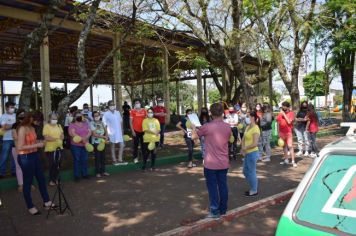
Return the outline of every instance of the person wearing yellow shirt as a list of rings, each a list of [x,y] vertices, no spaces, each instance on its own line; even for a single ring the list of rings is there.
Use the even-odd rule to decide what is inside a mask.
[[[44,150],[47,158],[49,162],[49,185],[51,186],[55,186],[58,178],[58,161],[55,157],[55,153],[58,149],[62,150],[63,148],[63,140],[64,136],[62,127],[58,124],[58,118],[57,114],[53,113],[48,116],[50,117],[49,118],[48,123],[44,125],[43,130],[43,134],[45,141],[45,148]]]
[[[258,182],[257,178],[256,169],[257,162],[259,158],[259,152],[258,145],[260,134],[260,128],[256,122],[258,119],[257,113],[254,111],[247,113],[245,121],[247,126],[242,140],[242,144],[241,151],[244,157],[243,169],[243,173],[246,179],[250,186],[250,190],[245,192],[245,196],[249,197],[258,195]]]
[[[143,163],[142,170],[145,171],[148,157],[151,155],[151,171],[154,171],[155,166],[156,152],[156,146],[157,146],[160,139],[160,124],[158,120],[159,119],[154,118],[154,112],[152,108],[147,109],[147,118],[144,119],[142,124],[142,128],[144,133],[143,138]],[[153,143],[155,144],[153,149],[148,147]]]

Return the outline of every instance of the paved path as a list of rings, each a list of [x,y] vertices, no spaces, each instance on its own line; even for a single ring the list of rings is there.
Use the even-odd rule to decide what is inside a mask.
[[[63,216],[52,215],[47,221],[44,214],[37,216],[30,216],[26,210],[22,195],[14,190],[0,194],[4,205],[0,210],[0,231],[2,236],[27,235],[25,236],[46,235],[56,236],[73,235],[153,235],[164,232],[202,218],[207,214],[208,204],[208,198],[201,166],[193,169],[187,169],[184,162],[180,164],[161,167],[155,172],[149,172],[143,173],[139,171],[126,173],[116,174],[106,178],[98,179],[93,177],[89,180],[84,180],[78,183],[70,182],[64,183],[64,191],[74,212],[74,216],[63,215]],[[243,196],[244,191],[248,189],[248,185],[243,177],[241,160],[234,161],[229,171],[228,183],[229,187],[229,209],[235,208],[265,197],[296,187],[313,160],[309,158],[298,159],[298,168],[283,166],[279,165],[280,156],[273,156],[271,163],[258,163],[258,175],[260,183],[260,195],[256,198],[247,198]],[[37,206],[41,205],[38,191],[33,192],[34,202]],[[331,141],[332,137],[320,139],[320,146]],[[282,150],[278,149],[273,152],[278,153]],[[53,193],[53,187],[49,192]]]

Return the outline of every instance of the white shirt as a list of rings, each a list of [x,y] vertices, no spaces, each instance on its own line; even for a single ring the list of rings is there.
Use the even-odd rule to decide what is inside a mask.
[[[238,114],[234,113],[230,114],[227,114],[226,116],[226,120],[225,118],[224,122],[229,124],[231,128],[232,127],[236,127],[238,123],[239,119]]]
[[[10,125],[12,126],[16,121],[16,115],[15,113],[11,114],[5,113],[0,118],[1,127],[2,126],[6,125]],[[6,131],[3,136],[3,140],[13,140],[12,134],[12,130],[10,129]]]
[[[115,110],[114,112],[110,111],[105,112],[102,120],[105,125],[106,125],[107,129],[108,135],[110,142],[115,143],[119,143],[123,142],[122,123],[123,121],[120,112]]]

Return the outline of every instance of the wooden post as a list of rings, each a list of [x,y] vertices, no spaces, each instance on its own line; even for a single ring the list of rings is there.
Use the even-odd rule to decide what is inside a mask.
[[[269,70],[269,97],[271,109],[273,110],[273,91],[272,76],[272,70]]]
[[[115,95],[115,99],[116,107],[121,113],[122,111],[122,87],[121,89],[122,77],[121,58],[121,53],[120,49],[118,50],[117,50],[113,58],[113,71],[114,75]],[[116,48],[120,43],[120,34],[116,32],[114,35],[113,42],[113,48]]]
[[[1,110],[3,115],[5,112],[5,106],[4,97],[5,99],[4,94],[4,85],[3,80],[0,81],[1,97]]]
[[[166,109],[167,109],[166,121],[166,125],[168,125],[170,122],[170,108],[169,110],[170,104],[169,83],[170,78],[169,77],[169,70],[168,51],[165,47],[163,50],[162,61],[162,73],[163,91],[163,95]]]
[[[180,110],[180,98],[179,83],[179,78],[177,78],[176,83],[176,104],[177,110],[177,114],[179,117],[181,113]]]
[[[115,93],[114,84],[111,85],[112,91],[112,99],[110,100],[115,101]]]
[[[200,114],[202,106],[203,106],[203,100],[202,91],[203,93],[202,84],[202,73],[201,68],[199,65],[196,70],[197,80],[197,92],[198,108],[198,114]]]
[[[40,58],[41,78],[41,84],[42,104],[42,111],[46,120],[51,111],[51,104],[50,83],[50,69],[49,64],[50,66],[49,59],[49,47],[48,36],[46,36],[43,40],[43,41],[40,47]]]
[[[64,89],[66,93],[67,95],[68,93],[68,86],[66,81],[64,84]]]
[[[39,109],[38,94],[38,83],[36,80],[35,85],[35,109],[38,110]]]
[[[204,107],[207,108],[208,107],[207,103],[208,105],[207,96],[208,98],[206,83],[206,78],[203,79],[203,83],[204,89],[203,87],[204,91]]]
[[[90,108],[92,112],[93,110],[93,106],[94,108],[93,101],[94,103],[93,98],[93,85],[90,85],[90,104],[91,108]]]

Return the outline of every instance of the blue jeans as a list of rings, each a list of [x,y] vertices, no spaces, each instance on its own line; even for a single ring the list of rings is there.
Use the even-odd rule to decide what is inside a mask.
[[[225,214],[227,210],[228,194],[227,179],[227,175],[228,169],[216,170],[215,170],[204,168],[204,175],[206,179],[206,184],[208,189],[210,205],[210,212],[213,214]]]
[[[246,154],[243,164],[243,173],[246,179],[250,186],[250,190],[257,193],[258,183],[256,171],[256,165],[257,161],[259,158],[259,151],[256,151]]]
[[[203,136],[201,137],[200,138],[200,142],[201,148],[202,156],[204,159],[205,153],[205,137]]]
[[[161,146],[164,145],[164,138],[165,128],[165,124],[160,124],[160,141],[159,145]]]
[[[16,169],[14,160],[12,157],[12,149],[14,146],[14,141],[12,140],[4,140],[2,146],[2,148],[0,158],[0,175],[5,176],[6,174],[6,163],[9,156],[10,156],[11,168],[11,174],[15,174],[16,173]]]
[[[87,165],[88,159],[88,153],[85,148],[84,146],[79,146],[71,144],[71,151],[73,156],[74,172],[74,177],[76,178],[80,178],[81,176],[85,177],[88,176],[88,163]]]
[[[309,136],[308,132],[306,132],[305,128],[295,128],[295,132],[297,137],[298,143],[298,150],[302,152],[305,151],[309,151],[310,147]]]
[[[39,153],[37,152],[27,154],[22,154],[18,155],[18,162],[20,166],[23,173],[23,195],[28,209],[33,208],[34,206],[32,201],[31,192],[31,187],[33,180],[34,175],[38,183],[39,190],[44,203],[49,201],[49,196],[47,191],[46,182],[41,163],[39,157]]]

